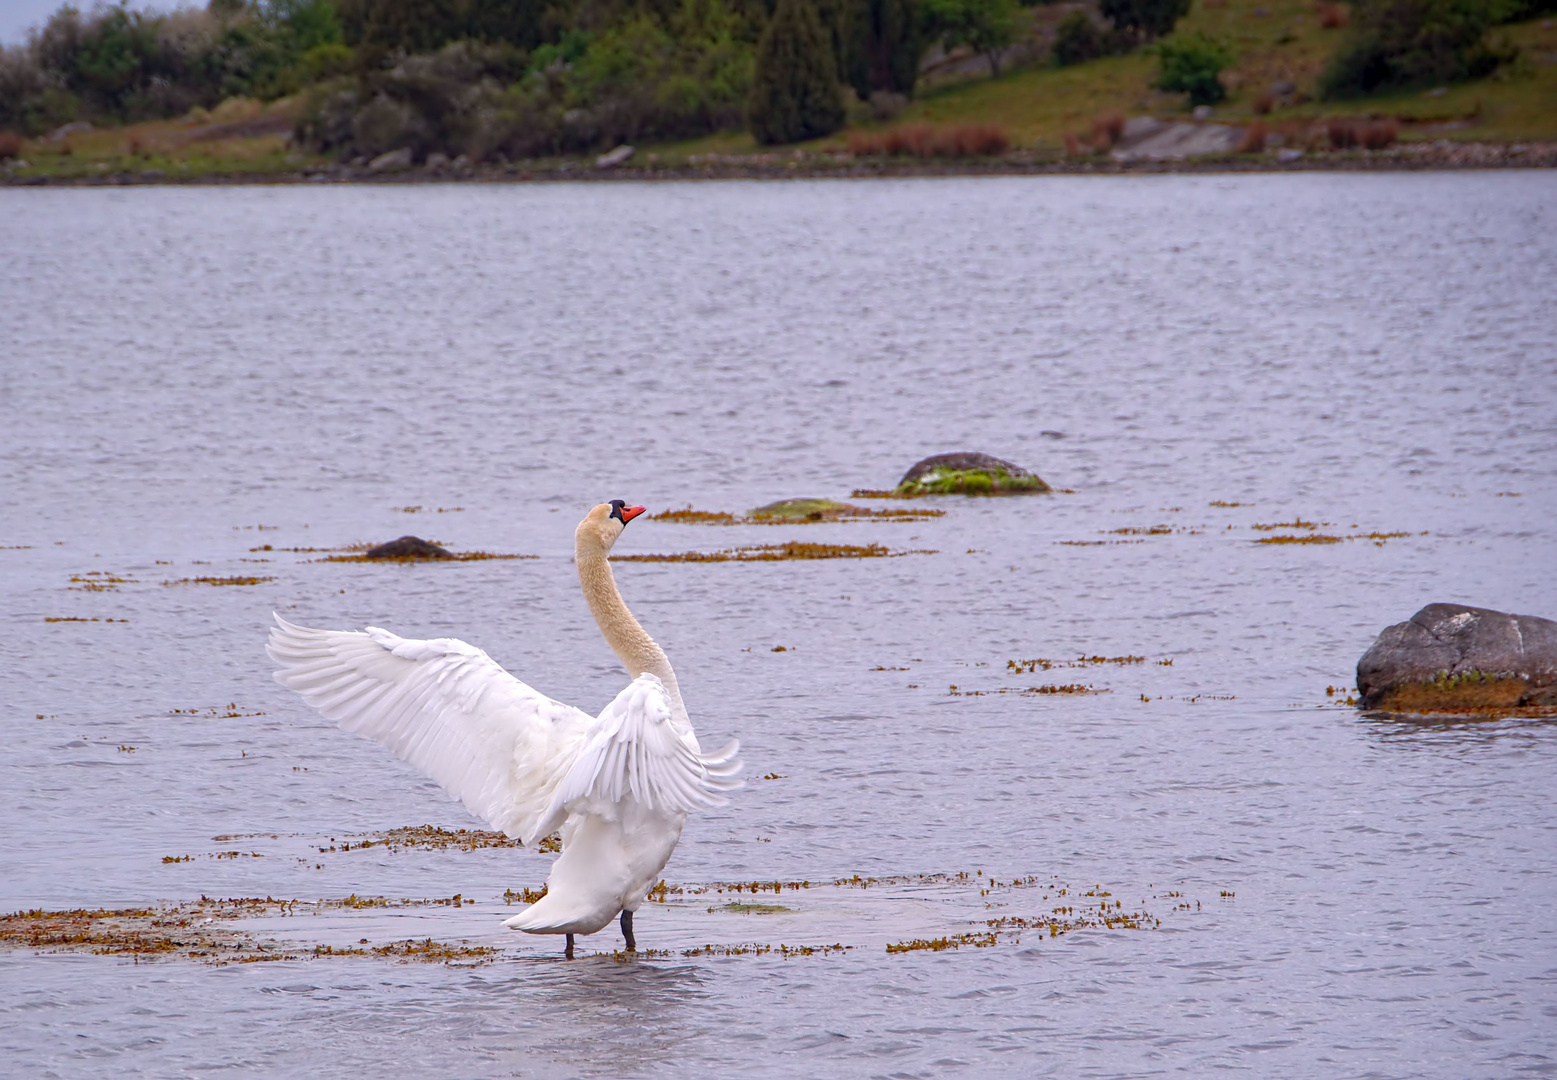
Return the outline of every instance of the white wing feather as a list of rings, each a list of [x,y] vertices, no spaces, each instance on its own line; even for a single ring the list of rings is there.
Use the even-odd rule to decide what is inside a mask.
[[[413,640],[371,626],[364,632],[325,631],[294,625],[277,616],[266,650],[280,666],[274,677],[343,728],[384,745],[440,785],[479,818],[510,836],[530,843],[554,829],[554,794],[589,727],[599,723],[582,711],[546,697],[505,671],[481,650],[456,639]]]
[[[584,735],[569,770],[554,792],[546,821],[559,821],[564,814],[580,810],[612,816],[616,806],[629,795],[646,809],[669,814],[724,804],[723,792],[742,786],[736,741],[713,754],[703,754],[673,726],[670,699],[662,681],[650,672],[640,675],[606,707]]]

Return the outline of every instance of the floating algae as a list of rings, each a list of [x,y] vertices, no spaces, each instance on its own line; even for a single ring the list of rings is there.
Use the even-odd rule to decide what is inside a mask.
[[[252,586],[277,580],[274,576],[240,576],[221,577],[200,577],[161,581],[162,586],[172,586],[193,584],[198,585],[221,586]]]
[[[857,545],[786,542],[788,543],[737,547],[714,552],[690,552],[667,554],[613,555],[612,562],[684,562],[689,563],[748,562],[858,558],[894,557],[915,554],[934,554],[934,551],[918,550],[895,551],[878,544]]]
[[[649,519],[671,523],[727,526],[742,525],[771,525],[871,521],[922,521],[944,516],[945,510],[929,508],[875,509],[822,499],[795,499],[776,502],[754,509],[743,515],[694,509],[690,506],[651,515]]]

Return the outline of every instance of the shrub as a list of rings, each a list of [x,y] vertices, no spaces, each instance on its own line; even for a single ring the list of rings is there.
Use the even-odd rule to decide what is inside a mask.
[[[748,124],[757,141],[767,145],[796,142],[829,134],[843,126],[844,114],[834,56],[811,0],[781,0],[758,45],[754,75],[747,107]]]
[[[0,162],[19,156],[23,145],[23,139],[17,134],[10,131],[0,131]]]
[[[1142,40],[1150,40],[1167,35],[1190,8],[1190,0],[1100,0],[1099,11],[1119,32]]]
[[[1331,149],[1348,149],[1360,147],[1372,150],[1382,150],[1393,144],[1398,136],[1398,122],[1392,118],[1375,121],[1339,119],[1328,120],[1325,131]]]
[[[1321,28],[1326,29],[1342,28],[1350,24],[1350,10],[1344,4],[1322,0],[1317,6],[1318,21]]]
[[[1267,126],[1262,122],[1257,120],[1250,123],[1241,136],[1237,149],[1238,153],[1256,153],[1264,150],[1268,136]]]
[[[1123,114],[1113,113],[1096,118],[1092,125],[1092,144],[1095,151],[1100,153],[1109,151],[1122,135],[1126,120]]]
[[[1259,95],[1252,104],[1252,111],[1257,115],[1263,116],[1269,114],[1274,107],[1275,99],[1270,93],[1266,92]]]
[[[850,151],[857,156],[911,156],[923,158],[945,157],[950,158],[998,156],[1009,148],[1009,139],[1004,130],[996,126],[975,124],[934,127],[924,124],[905,124],[880,132],[851,132],[848,141]]]
[[[1017,6],[1014,0],[921,0],[919,9],[926,40],[940,40],[948,51],[966,44],[989,61],[993,76],[1000,76],[1000,52],[1015,41]]]
[[[1232,62],[1234,56],[1226,46],[1202,34],[1194,34],[1164,43],[1159,52],[1160,68],[1156,86],[1168,92],[1187,92],[1191,103],[1198,106],[1214,104],[1226,98],[1226,92],[1218,77],[1221,70]]]
[[[1109,51],[1108,33],[1094,21],[1085,10],[1076,10],[1061,19],[1056,28],[1055,42],[1053,48],[1055,60],[1059,66],[1069,66],[1101,57]]]
[[[1360,97],[1385,88],[1424,85],[1483,77],[1514,57],[1514,50],[1491,43],[1487,34],[1494,20],[1493,7],[1484,0],[1359,0],[1353,10],[1355,26],[1350,41],[1333,56],[1320,81],[1320,96],[1330,99]]]

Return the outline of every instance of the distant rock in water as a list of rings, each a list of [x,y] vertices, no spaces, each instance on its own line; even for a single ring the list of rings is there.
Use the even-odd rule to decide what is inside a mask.
[[[987,454],[974,452],[957,452],[930,456],[918,462],[905,473],[894,491],[895,495],[908,497],[931,494],[998,495],[1047,493],[1052,489],[1041,478],[1014,464]]]
[[[1422,608],[1410,620],[1386,628],[1357,663],[1357,682],[1362,708],[1404,712],[1452,712],[1458,710],[1557,705],[1557,621],[1456,604],[1435,603]]]
[[[412,535],[404,535],[394,540],[376,546],[363,553],[366,559],[452,559],[456,557],[441,546]]]
[[[869,515],[869,511],[854,505],[818,498],[798,498],[775,502],[749,511],[749,517],[766,520],[822,521],[846,517],[861,517]]]

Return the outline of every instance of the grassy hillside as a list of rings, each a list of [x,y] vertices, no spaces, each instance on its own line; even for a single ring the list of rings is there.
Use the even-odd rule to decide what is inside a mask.
[[[1278,79],[1294,83],[1298,91],[1262,119],[1274,130],[1302,128],[1326,117],[1396,117],[1402,141],[1439,140],[1501,142],[1557,140],[1557,21],[1549,18],[1503,27],[1494,32],[1519,48],[1519,59],[1484,80],[1340,103],[1316,101],[1317,77],[1348,31],[1322,28],[1312,0],[1198,0],[1175,34],[1207,33],[1231,45],[1238,59],[1222,76],[1230,95],[1213,113],[1216,121],[1243,125],[1256,117],[1256,103]],[[1153,89],[1157,60],[1150,50],[1059,68],[1045,61],[992,78],[971,74],[927,86],[891,124],[989,124],[1005,129],[1015,150],[1045,155],[1062,153],[1067,133],[1087,139],[1095,120],[1108,115],[1182,117],[1189,113],[1184,96]],[[289,147],[288,138],[298,103],[286,99],[264,107],[250,101],[231,101],[209,114],[201,110],[181,119],[75,133],[59,141],[29,140],[19,153],[30,165],[12,174],[75,177],[123,173],[195,178],[224,174],[290,173],[333,162]],[[643,147],[635,165],[652,159],[671,167],[703,155],[753,155],[760,149],[748,134],[732,132],[689,141]],[[1053,25],[1077,4],[1031,8],[1033,43],[1052,38]],[[848,146],[848,130],[803,146],[802,152],[841,151]],[[854,128],[875,129],[890,125],[862,118]]]

